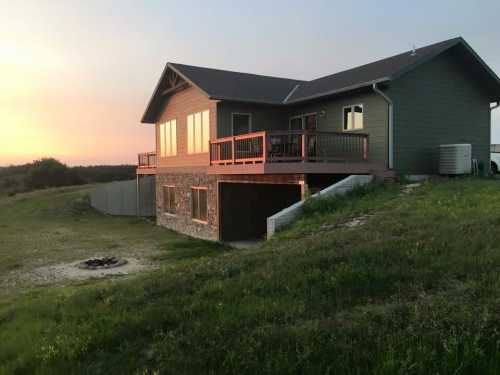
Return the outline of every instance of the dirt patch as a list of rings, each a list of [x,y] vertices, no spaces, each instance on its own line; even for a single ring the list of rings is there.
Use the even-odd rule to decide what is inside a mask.
[[[336,224],[326,223],[322,225],[314,231],[305,233],[306,234],[316,234],[327,231],[330,231],[341,228],[354,228],[360,226],[362,226],[366,224],[368,220],[374,216],[373,214],[367,214],[355,217],[354,217],[345,222]]]
[[[364,225],[371,216],[374,216],[372,215],[361,215],[363,216],[356,217],[344,223],[340,224],[340,227],[343,227],[352,228]]]
[[[419,183],[414,183],[412,184],[408,184],[403,186],[401,192],[403,194],[407,194],[411,193],[416,189],[422,185]]]
[[[120,267],[105,269],[91,270],[78,268],[78,265],[84,260],[80,260],[69,263],[63,263],[55,265],[36,268],[28,272],[24,273],[21,277],[23,281],[38,285],[45,284],[55,283],[63,281],[78,280],[83,280],[91,278],[100,278],[112,276],[123,276],[147,270],[156,268],[157,265],[145,262],[135,258],[127,258],[127,263]]]

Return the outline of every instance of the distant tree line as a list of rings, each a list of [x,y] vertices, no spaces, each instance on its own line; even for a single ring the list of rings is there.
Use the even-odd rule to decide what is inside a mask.
[[[46,188],[104,182],[133,179],[135,176],[135,165],[122,165],[108,166],[110,165],[68,167],[67,165],[53,158],[42,158],[31,163],[15,166],[4,167],[0,168],[0,194],[7,194],[12,195],[16,193]]]

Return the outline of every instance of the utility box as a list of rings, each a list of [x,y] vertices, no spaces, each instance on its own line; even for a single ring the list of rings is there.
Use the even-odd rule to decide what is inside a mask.
[[[458,175],[471,174],[472,170],[472,148],[471,144],[447,144],[439,146],[440,150],[439,155],[439,173],[442,175]]]

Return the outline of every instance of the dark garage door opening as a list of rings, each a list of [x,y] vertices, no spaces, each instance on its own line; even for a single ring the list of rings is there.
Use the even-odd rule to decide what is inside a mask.
[[[220,183],[219,200],[220,228],[221,241],[234,241],[260,239],[265,237],[267,227],[266,222],[266,218],[301,200],[301,190],[300,185],[284,184],[264,184],[242,183]]]

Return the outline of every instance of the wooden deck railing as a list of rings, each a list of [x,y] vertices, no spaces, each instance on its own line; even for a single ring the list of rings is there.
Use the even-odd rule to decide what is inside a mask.
[[[368,160],[368,135],[357,133],[326,132],[290,131],[262,131],[236,136],[217,139],[210,142],[210,165],[242,164],[257,163],[286,162],[351,162]]]
[[[148,152],[144,153],[139,153],[138,156],[138,168],[156,168],[156,152]]]

